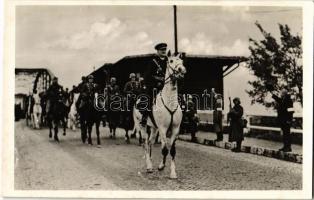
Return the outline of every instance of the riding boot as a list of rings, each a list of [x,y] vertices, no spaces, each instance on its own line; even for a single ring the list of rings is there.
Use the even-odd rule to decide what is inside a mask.
[[[196,135],[194,131],[191,133],[191,142],[196,142],[197,140],[195,135]]]
[[[232,149],[233,152],[241,152],[241,147],[242,141],[237,141],[236,144],[236,148]]]
[[[142,115],[142,119],[140,123],[143,127],[146,126],[149,113],[148,111],[144,111]]]
[[[88,137],[88,143],[89,145],[93,145],[91,137]]]
[[[59,142],[58,134],[57,136],[55,133],[54,138],[54,140],[58,142]]]

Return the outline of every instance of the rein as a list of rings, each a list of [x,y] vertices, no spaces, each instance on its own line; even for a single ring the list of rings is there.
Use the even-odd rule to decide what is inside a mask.
[[[177,72],[178,74],[178,71],[171,67],[169,63],[169,60],[167,63],[167,69],[170,75],[166,78],[165,79],[164,85],[165,84],[169,83],[172,79],[172,77],[174,77]],[[159,69],[162,69],[155,59],[153,61]],[[172,71],[172,73],[170,73],[169,69],[173,70]]]
[[[172,78],[176,75],[175,74],[179,72],[173,68],[168,64],[167,69],[169,73],[169,75],[166,79],[165,77],[165,81],[164,84],[166,84],[170,82],[171,80],[172,82]],[[172,73],[170,73],[169,69],[173,70],[172,71]]]
[[[169,131],[171,126],[172,126],[173,122],[173,117],[179,106],[178,103],[176,107],[172,112],[167,105],[165,103],[161,93],[160,92],[160,96],[163,104],[166,109],[169,113],[171,117],[170,123],[166,133]]]

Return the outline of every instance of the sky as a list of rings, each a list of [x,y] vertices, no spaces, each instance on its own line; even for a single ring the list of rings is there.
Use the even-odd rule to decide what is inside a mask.
[[[69,88],[78,83],[82,75],[89,74],[94,68],[96,69],[106,63],[115,62],[125,56],[142,54],[153,53],[155,44],[161,42],[167,42],[170,49],[174,50],[173,33],[173,6],[18,6],[16,10],[16,68],[48,68],[58,77],[61,84]],[[178,47],[179,51],[193,54],[239,56],[249,56],[248,43],[249,38],[261,39],[262,35],[254,24],[257,20],[267,31],[271,32],[279,41],[279,32],[278,23],[286,24],[290,27],[293,34],[302,34],[302,10],[297,7],[277,7],[211,6],[177,6],[178,32]],[[242,104],[248,111],[261,112],[269,112],[261,106],[255,105],[251,106],[249,97],[244,90],[250,88],[246,81],[255,79],[245,66],[241,66],[224,79],[224,85],[225,95],[238,96],[242,99]]]

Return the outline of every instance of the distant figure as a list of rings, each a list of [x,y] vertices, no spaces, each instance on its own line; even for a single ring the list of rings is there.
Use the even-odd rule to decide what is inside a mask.
[[[198,122],[197,113],[197,107],[195,103],[194,104],[193,99],[191,95],[188,95],[187,108],[185,115],[185,116],[187,119],[188,123],[186,129],[187,132],[190,133],[191,133],[191,140],[192,142],[196,142],[196,133],[198,130],[197,126]]]
[[[237,97],[233,99],[234,106],[233,107],[228,114],[229,118],[230,118],[229,137],[229,142],[236,142],[236,147],[231,150],[235,152],[240,152],[241,150],[241,146],[243,139],[244,141],[243,128],[242,118],[243,114],[243,107],[239,104],[241,104],[240,99]]]
[[[25,115],[26,121],[26,125],[28,126],[31,124],[28,122],[32,122],[32,117],[33,109],[34,101],[33,94],[30,90],[28,97],[27,95],[26,107],[26,111]]]
[[[33,97],[34,101],[33,110],[32,118],[33,122],[33,128],[38,129],[40,128],[41,116],[42,114],[41,99],[37,91],[38,90],[34,90]]]
[[[137,80],[136,81],[136,77],[135,73],[130,73],[129,78],[130,80],[125,84],[124,89],[123,91],[125,95],[134,95],[132,94],[136,95],[139,87],[139,84]]]
[[[79,92],[77,90],[77,89],[75,85],[74,86],[73,84],[72,89],[69,94],[70,102],[71,106],[74,100],[74,94]]]
[[[15,104],[15,121],[19,121],[20,117],[21,119],[22,114],[21,103],[17,103],[19,104]]]
[[[276,102],[276,108],[278,113],[277,118],[277,122],[279,125],[282,131],[283,135],[283,144],[284,146],[280,149],[279,150],[284,152],[288,152],[292,151],[291,146],[291,138],[290,131],[293,118],[293,111],[294,113],[293,106],[293,102],[291,98],[286,89],[282,89],[281,92],[281,97],[276,96],[278,95],[273,94],[272,97]]]
[[[84,76],[82,76],[81,79],[81,83],[76,87],[75,92],[76,94],[76,92],[81,93],[82,93],[83,88],[84,86],[87,82],[87,78]],[[80,95],[78,100],[77,103],[80,103],[81,95]]]
[[[223,141],[223,123],[222,125],[223,117],[222,110],[223,106],[223,102],[221,94],[216,94],[215,97],[214,111],[213,116],[213,121],[214,131],[216,132],[217,136],[216,142],[217,141]]]

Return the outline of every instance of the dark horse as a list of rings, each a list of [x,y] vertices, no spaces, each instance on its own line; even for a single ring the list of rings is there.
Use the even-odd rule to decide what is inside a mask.
[[[107,100],[107,119],[110,132],[110,138],[116,139],[116,131],[117,127],[121,124],[121,114],[122,108],[118,106],[115,106],[115,104],[111,104],[116,98],[121,100],[122,98],[122,96],[118,95],[111,95]]]
[[[133,133],[131,134],[131,138],[136,137],[136,131],[140,132],[139,133],[139,137],[138,139],[139,145],[142,145],[143,141],[142,134],[141,136],[140,128],[138,131],[137,128],[135,126],[133,116],[133,109],[135,102],[136,99],[132,98],[124,98],[123,100],[123,104],[125,105],[124,109],[121,113],[121,126],[125,131],[125,135],[126,141],[129,145],[130,141],[129,133],[128,132],[133,130]]]
[[[66,117],[68,113],[68,109],[65,103],[65,98],[63,93],[62,92],[58,92],[60,93],[56,94],[56,99],[52,101],[53,100],[47,100],[49,101],[47,104],[47,120],[49,128],[49,138],[52,138],[52,129],[54,129],[54,140],[58,142],[59,142],[58,133],[58,126],[59,124],[62,125],[63,129],[63,135],[66,135]]]
[[[103,113],[102,111],[97,109],[95,105],[95,95],[91,96],[87,96],[81,97],[78,108],[78,111],[80,118],[81,138],[83,143],[85,143],[87,138],[88,144],[93,145],[91,136],[92,130],[94,124],[95,122],[96,128],[97,141],[97,145],[101,145],[100,138],[100,133],[99,129],[102,118]]]

